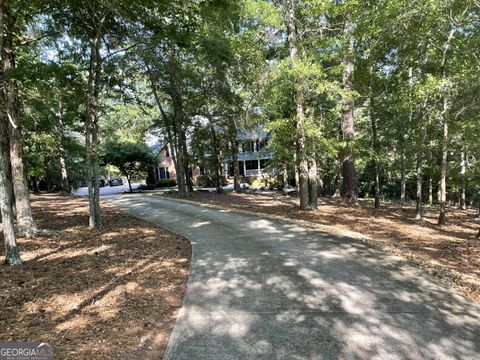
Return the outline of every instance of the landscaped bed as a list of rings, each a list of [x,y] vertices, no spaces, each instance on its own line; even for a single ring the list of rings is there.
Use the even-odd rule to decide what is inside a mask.
[[[54,343],[55,359],[162,359],[186,287],[191,251],[188,241],[146,222],[128,215],[107,204],[102,204],[104,227],[92,230],[88,229],[88,201],[83,198],[42,195],[32,197],[35,218],[40,228],[58,231],[54,236],[19,239],[23,266],[11,268],[0,264],[0,341],[45,341]]]
[[[380,210],[374,210],[371,201],[359,201],[359,206],[347,206],[339,199],[325,198],[319,199],[319,209],[315,211],[300,211],[297,198],[284,196],[279,193],[230,193],[222,194],[194,192],[187,200],[222,207],[284,217],[297,220],[307,221],[316,227],[329,232],[356,237],[392,253],[403,256],[411,262],[418,265],[442,281],[456,288],[472,299],[480,303],[480,241],[475,239],[480,223],[477,218],[477,211],[449,208],[447,216],[447,225],[443,227],[437,226],[438,208],[426,208],[424,220],[414,221],[415,209],[413,205],[383,204]],[[178,195],[165,193],[165,196],[178,199]]]

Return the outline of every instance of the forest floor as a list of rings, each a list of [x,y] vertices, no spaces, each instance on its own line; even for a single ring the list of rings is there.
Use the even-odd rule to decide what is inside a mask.
[[[186,289],[191,249],[187,240],[124,213],[107,204],[102,204],[104,226],[92,230],[88,228],[88,201],[84,198],[41,195],[31,197],[38,228],[56,230],[55,236],[19,240],[23,266],[11,268],[0,264],[0,340],[5,341],[38,341],[53,342],[55,359],[161,359],[164,352]]]
[[[480,304],[480,242],[475,237],[480,226],[476,211],[470,210],[448,209],[446,226],[437,226],[438,209],[426,207],[424,220],[415,221],[415,206],[384,203],[380,210],[375,210],[371,201],[360,200],[357,207],[346,206],[339,198],[319,198],[319,209],[314,211],[301,211],[298,206],[298,198],[288,197],[278,193],[228,193],[222,194],[194,192],[187,200],[213,206],[247,211],[305,221],[317,228],[333,233],[358,238],[391,253],[402,256],[410,262],[419,266],[445,283],[459,290]],[[171,198],[179,198],[174,194],[164,194]]]

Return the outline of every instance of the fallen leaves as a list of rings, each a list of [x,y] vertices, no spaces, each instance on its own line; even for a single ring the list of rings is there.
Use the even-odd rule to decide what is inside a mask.
[[[101,209],[105,225],[97,229],[88,229],[88,202],[82,198],[43,195],[32,197],[35,218],[40,228],[56,230],[53,237],[39,237],[31,239],[18,239],[24,264],[19,268],[0,267],[0,338],[5,341],[19,341],[34,340],[53,341],[55,345],[55,356],[62,359],[113,359],[161,357],[164,351],[185,291],[191,253],[188,241],[104,204]]]

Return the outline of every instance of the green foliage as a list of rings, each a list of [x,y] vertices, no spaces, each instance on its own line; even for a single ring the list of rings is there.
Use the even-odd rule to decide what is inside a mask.
[[[173,187],[177,185],[177,183],[175,179],[160,179],[160,180],[156,182],[155,187],[159,188],[168,187]]]
[[[148,171],[148,169],[156,163],[156,159],[145,144],[131,143],[122,143],[107,143],[105,150],[105,154],[102,159],[104,164],[109,164],[118,168],[120,172],[130,180],[133,175],[139,175],[140,173]]]
[[[215,187],[216,185],[215,179],[211,176],[207,175],[200,175],[196,177],[195,181],[197,186],[202,187]],[[221,176],[221,185],[224,186],[228,184],[228,182],[225,176]]]
[[[155,185],[153,184],[142,184],[136,189],[141,190],[153,190],[155,189]]]
[[[274,190],[279,189],[281,184],[276,177],[256,177],[256,179],[255,177],[251,183],[252,187],[252,188],[256,189],[269,190]]]

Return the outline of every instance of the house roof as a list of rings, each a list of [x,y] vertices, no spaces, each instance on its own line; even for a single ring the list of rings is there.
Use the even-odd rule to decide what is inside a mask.
[[[251,129],[247,130],[239,131],[237,135],[237,140],[262,140],[267,138],[268,136],[268,132],[262,127],[257,125],[256,129]]]

